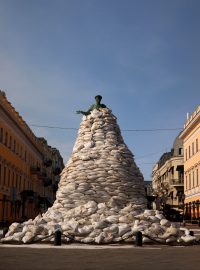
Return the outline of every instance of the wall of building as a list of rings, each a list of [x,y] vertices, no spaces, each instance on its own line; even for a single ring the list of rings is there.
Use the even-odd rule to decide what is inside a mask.
[[[171,151],[163,154],[160,159],[154,167],[152,171],[152,183],[153,193],[155,197],[154,206],[157,209],[165,211],[165,210],[172,213],[174,211],[180,212],[183,210],[181,209],[183,202],[184,189],[183,168],[183,144],[180,139],[176,138],[174,142],[173,147]]]
[[[36,137],[31,130],[9,102],[5,96],[4,92],[0,91],[0,224],[8,224],[14,221],[21,221],[28,218],[33,218],[47,206],[49,200],[49,206],[55,198],[55,186],[59,180],[58,173],[54,173],[55,167],[55,160],[59,160],[60,172],[63,167],[62,157],[60,155],[58,150],[49,146]],[[44,162],[45,159],[49,159],[53,162],[50,166],[46,166]]]
[[[192,114],[186,122],[184,126],[184,129],[180,137],[183,138],[184,154],[184,172],[185,182],[184,186],[185,198],[185,210],[187,218],[191,219],[200,218],[200,173],[200,124],[200,105]]]

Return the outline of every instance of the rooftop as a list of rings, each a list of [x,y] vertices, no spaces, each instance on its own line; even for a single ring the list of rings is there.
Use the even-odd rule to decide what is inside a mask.
[[[194,112],[190,114],[190,115],[186,121],[184,125],[184,129],[196,118],[199,116],[200,116],[200,104],[195,110]]]

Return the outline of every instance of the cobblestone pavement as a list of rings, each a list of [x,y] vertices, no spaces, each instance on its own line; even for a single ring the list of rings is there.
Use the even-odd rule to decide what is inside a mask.
[[[196,246],[180,247],[156,246],[145,246],[138,248],[131,245],[119,246],[121,245],[110,246],[101,246],[77,245],[74,244],[65,246],[57,247],[46,245],[27,245],[26,247],[20,246],[16,247],[5,245],[0,245],[0,270],[27,270],[31,269],[38,270],[40,269],[45,270],[69,270],[112,270],[110,269],[119,270],[134,270],[159,270],[176,270],[180,269],[188,270],[199,269],[200,261],[200,245]]]

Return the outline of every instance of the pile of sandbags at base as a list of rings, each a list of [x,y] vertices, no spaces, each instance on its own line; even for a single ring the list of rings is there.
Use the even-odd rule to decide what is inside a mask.
[[[124,142],[116,118],[108,108],[99,110],[93,110],[90,115],[83,117],[73,151],[69,160],[61,174],[61,178],[55,201],[52,207],[48,209],[46,213],[38,216],[33,220],[29,220],[21,224],[13,223],[10,227],[8,232],[1,242],[8,242],[13,241],[26,243],[30,243],[36,241],[53,241],[55,230],[60,229],[63,233],[63,241],[67,242],[72,240],[84,243],[106,243],[134,241],[136,232],[140,231],[144,234],[143,242],[150,242],[154,240],[164,243],[182,242],[191,243],[195,241],[194,237],[190,236],[187,230],[181,230],[174,224],[166,220],[162,214],[157,211],[149,210],[145,210],[146,206],[146,201],[143,177],[139,169],[134,161],[133,155]]]
[[[58,210],[53,212],[49,210],[44,214],[38,216],[33,220],[29,220],[21,224],[19,223],[13,223],[10,227],[8,232],[2,242],[15,242],[30,243],[39,241],[44,242],[49,242],[54,241],[54,232],[59,229],[63,234],[62,239],[63,243],[70,242],[72,238],[74,240],[72,241],[89,244],[106,244],[119,242],[134,243],[137,231],[143,232],[143,243],[180,244],[191,244],[195,242],[196,238],[190,235],[189,230],[180,227],[175,223],[169,222],[158,210],[146,210],[142,211],[130,204],[119,211],[107,208],[106,204],[102,203],[97,204],[93,201],[91,201],[86,204],[75,208],[70,213]]]

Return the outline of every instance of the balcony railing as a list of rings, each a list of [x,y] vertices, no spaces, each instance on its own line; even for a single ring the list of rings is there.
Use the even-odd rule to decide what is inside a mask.
[[[44,165],[44,166],[49,167],[52,165],[52,160],[50,159],[44,159],[44,163],[43,161]]]
[[[46,205],[46,207],[48,207],[52,206],[52,202],[51,198],[50,198],[46,196],[41,196],[40,195],[39,200],[40,205]]]
[[[169,182],[170,185],[175,186],[183,186],[184,184],[184,179],[182,178],[178,179],[171,179]]]
[[[38,195],[37,194],[37,193],[32,190],[23,190],[20,194],[22,198],[27,199],[32,199],[30,200],[36,199]]]
[[[35,174],[39,175],[40,173],[40,168],[37,166],[31,166],[30,169],[31,174]]]
[[[43,179],[47,177],[47,173],[46,172],[42,172],[37,176],[41,179]]]
[[[44,177],[46,178],[43,178],[43,182],[44,186],[48,186],[52,184],[52,179],[48,177]]]
[[[55,175],[59,175],[61,172],[61,168],[57,167],[55,169],[54,167],[53,174]]]

